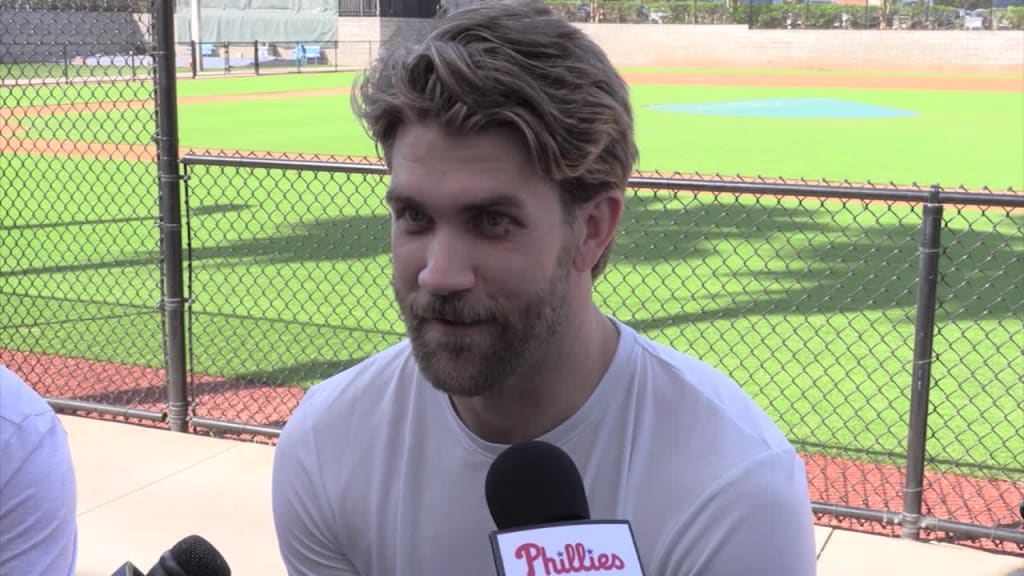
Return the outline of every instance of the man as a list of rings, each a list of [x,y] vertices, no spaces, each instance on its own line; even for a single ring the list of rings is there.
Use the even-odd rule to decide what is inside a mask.
[[[4,366],[0,366],[0,574],[26,576],[69,576],[74,574],[77,550],[76,489],[73,468],[66,433],[51,407],[20,378]]]
[[[392,215],[393,288],[410,338],[312,388],[283,431],[274,462],[273,505],[281,552],[291,575],[433,576],[495,574],[488,536],[495,528],[484,497],[484,478],[493,459],[510,444],[536,438],[562,447],[581,470],[593,519],[629,519],[648,575],[743,574],[801,576],[815,573],[815,545],[803,463],[771,421],[736,384],[704,363],[645,338],[595,307],[592,285],[604,269],[623,208],[625,187],[637,156],[627,87],[597,45],[542,5],[493,3],[450,14],[421,46],[387,55],[364,78],[353,101],[384,155],[391,177],[386,199]]]

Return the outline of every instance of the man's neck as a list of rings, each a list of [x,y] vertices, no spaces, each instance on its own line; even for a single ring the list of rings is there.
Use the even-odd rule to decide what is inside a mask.
[[[619,333],[613,322],[593,307],[577,322],[564,326],[559,342],[546,353],[540,364],[531,370],[525,370],[500,391],[479,397],[450,397],[454,408],[466,426],[481,439],[491,443],[512,444],[536,438],[552,430],[567,420],[581,408],[599,384],[610,364],[618,345]]]

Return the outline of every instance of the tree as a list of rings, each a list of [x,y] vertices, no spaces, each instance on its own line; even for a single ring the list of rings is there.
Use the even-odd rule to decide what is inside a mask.
[[[879,29],[886,29],[890,28],[892,20],[892,0],[882,0],[880,10],[880,16]]]

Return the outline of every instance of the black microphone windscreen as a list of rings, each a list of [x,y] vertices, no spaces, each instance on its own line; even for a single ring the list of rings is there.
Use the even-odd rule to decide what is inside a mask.
[[[231,571],[226,561],[220,553],[210,542],[198,535],[191,535],[181,540],[171,548],[170,555],[182,571],[189,576],[230,576]]]
[[[498,529],[503,530],[556,522],[586,520],[590,517],[585,490],[579,471],[569,455],[554,445],[540,441],[529,441],[511,446],[499,455],[490,466],[485,483],[485,493],[488,506]]]

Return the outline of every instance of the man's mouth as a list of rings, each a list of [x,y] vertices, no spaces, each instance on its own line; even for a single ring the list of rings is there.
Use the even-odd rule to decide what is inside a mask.
[[[428,317],[427,320],[453,325],[464,325],[466,326],[478,324],[485,322],[483,319],[471,319],[453,318],[436,316],[434,317]]]
[[[455,328],[470,328],[480,326],[488,323],[488,319],[476,319],[458,318],[439,316],[425,316],[422,320],[426,323]]]

